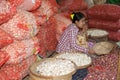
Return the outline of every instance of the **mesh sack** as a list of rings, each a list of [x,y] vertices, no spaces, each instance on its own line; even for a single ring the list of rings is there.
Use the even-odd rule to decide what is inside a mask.
[[[43,0],[23,0],[23,2],[17,7],[24,10],[26,10],[31,11],[36,9],[41,5],[42,1]]]
[[[51,17],[53,18],[51,18],[45,23],[41,26],[40,25],[40,30],[37,36],[40,41],[40,45],[41,53],[42,56],[46,56],[46,53],[49,51],[54,51],[57,45],[56,32],[56,23],[55,25],[56,21],[55,23],[55,18]]]
[[[5,63],[8,61],[9,57],[9,56],[6,52],[2,51],[0,51],[0,67]],[[0,78],[0,80],[1,80],[1,79]]]
[[[15,42],[7,46],[0,50],[3,51],[9,54],[10,56],[9,60],[5,63],[10,64],[15,64],[19,63],[24,59],[25,59],[30,56],[34,54],[37,54],[39,50],[39,43],[37,38],[33,38],[35,39],[32,39],[20,41]]]
[[[104,5],[96,5],[88,9],[87,12],[89,18],[93,18],[107,20],[116,20],[120,19],[120,6],[107,4],[102,4]]]
[[[68,10],[73,11],[86,10],[88,8],[87,3],[83,0],[61,0],[60,2],[59,0],[60,9],[61,11],[65,11]]]
[[[64,14],[64,13],[59,13],[61,14],[56,14],[54,17],[56,21],[56,25],[57,23],[56,28],[56,37],[58,41],[63,32],[67,27],[69,25],[72,23],[70,19],[70,18],[65,17]],[[65,14],[66,14],[67,13],[65,13]]]
[[[44,23],[46,21],[52,16],[58,12],[58,6],[56,2],[56,0],[43,0],[41,6],[36,10],[31,12],[37,17],[37,19],[39,23],[40,24]]]
[[[17,7],[18,5],[22,4],[24,0],[6,0],[8,1],[13,5]]]
[[[103,20],[93,19],[89,19],[88,22],[88,27],[93,28],[103,29],[105,30],[118,31],[116,30],[120,29],[120,21],[113,21]]]
[[[2,80],[4,80],[4,78],[6,78],[6,77],[4,77],[4,76],[7,76],[8,79],[5,79],[5,80],[22,80],[26,75],[28,75],[28,72],[29,72],[29,68],[31,64],[33,64],[35,61],[36,60],[36,56],[33,55],[33,56],[31,56],[23,60],[23,61],[22,60],[20,64],[13,65],[13,64],[6,64],[1,68],[1,70],[0,70],[0,74],[3,74],[4,76],[1,76],[3,78]],[[3,72],[1,73],[1,72]],[[3,77],[4,77],[4,78]]]
[[[100,56],[92,60],[94,61],[91,63],[93,63],[91,67],[88,68],[89,73],[88,74],[86,78],[83,80],[97,80],[95,79],[100,80],[117,80],[117,70],[118,72],[117,68],[118,70],[118,65],[115,64],[118,64],[118,58],[119,60],[118,56],[119,56],[117,51],[110,54],[106,55],[104,55]]]
[[[120,41],[120,32],[109,31],[109,36],[107,37],[111,40],[118,41]]]
[[[0,48],[2,48],[12,43],[13,42],[13,38],[7,33],[4,31],[0,29]]]
[[[4,0],[0,1],[0,24],[1,24],[8,21],[10,19],[11,19],[16,12],[16,7],[15,7],[8,2]]]
[[[4,31],[8,33],[13,37],[18,40],[28,39],[33,37],[37,34],[38,30],[35,18],[32,14],[26,11],[20,10],[18,10],[16,15],[10,20],[6,23],[0,26],[0,28],[4,30]]]

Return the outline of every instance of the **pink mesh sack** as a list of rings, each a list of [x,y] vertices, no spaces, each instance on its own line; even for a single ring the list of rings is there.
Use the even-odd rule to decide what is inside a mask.
[[[42,4],[41,5],[37,10],[33,11],[33,13],[36,17],[37,15],[37,19],[39,23],[40,24],[44,23],[46,21],[52,16],[58,12],[58,7],[59,7],[56,2],[56,0],[42,0]],[[44,19],[44,20],[43,21],[43,19]]]
[[[57,23],[56,28],[56,37],[58,41],[60,37],[63,32],[68,26],[69,25],[72,23],[70,19],[71,18],[68,18],[62,15],[65,15],[61,13],[62,14],[58,14],[54,16],[56,20],[56,25]]]
[[[49,51],[55,51],[57,45],[56,32],[56,22],[54,17],[51,18],[45,23],[41,26],[40,25],[40,30],[37,36],[39,38],[40,42],[40,47],[41,51],[40,52],[42,56],[46,56],[46,53]]]
[[[2,79],[0,79],[1,80],[21,80],[27,75],[28,75],[30,65],[34,63],[36,59],[36,56],[32,55],[34,56],[31,56],[27,58],[20,62],[22,63],[18,64],[14,64],[16,65],[12,64],[6,64],[2,67],[0,71],[0,75],[4,75],[2,76],[0,76]],[[7,78],[9,79],[6,79]]]
[[[36,17],[32,16],[34,15],[26,11],[22,10],[18,10],[16,15],[10,20],[6,23],[5,23],[2,25],[0,27],[2,29],[6,32],[8,33],[13,37],[18,40],[22,40],[31,38],[35,36],[37,34],[38,30],[38,29],[35,18]]]
[[[0,48],[4,47],[12,43],[13,43],[13,38],[7,33],[1,29],[0,30]]]
[[[5,63],[10,64],[15,64],[19,63],[24,59],[25,59],[30,56],[34,54],[37,54],[39,51],[39,43],[37,38],[32,38],[34,39],[30,39],[21,41],[17,41],[7,46],[0,50],[3,51],[9,54],[10,57],[9,60]]]
[[[120,19],[120,6],[115,5],[111,4],[105,4],[101,5],[96,5],[88,9],[87,12],[89,18],[93,18],[107,20],[116,20]]]
[[[10,56],[5,52],[4,51],[0,51],[0,69],[2,65],[7,62]],[[0,78],[0,80],[1,80],[1,79]]]
[[[120,41],[120,32],[118,30],[117,32],[109,31],[109,39],[112,40],[116,41]]]
[[[7,22],[10,18],[11,19],[16,12],[16,7],[15,7],[8,2],[4,0],[3,0],[1,1],[0,2],[0,24]]]
[[[92,28],[96,28],[103,29],[107,30],[116,31],[119,29],[120,29],[120,20],[116,21],[111,21],[105,20],[93,19],[89,19],[88,22],[88,26]]]
[[[8,0],[10,3],[16,6],[18,6],[16,7],[24,10],[26,10],[31,11],[37,9],[41,4],[42,0]]]
[[[60,6],[60,10],[63,11],[70,10],[71,11],[75,11],[86,10],[88,8],[87,3],[83,0],[60,0],[59,4]]]

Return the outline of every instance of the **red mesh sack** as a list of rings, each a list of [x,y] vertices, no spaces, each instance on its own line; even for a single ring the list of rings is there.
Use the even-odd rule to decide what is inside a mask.
[[[103,20],[93,19],[89,19],[88,22],[88,26],[91,28],[96,28],[103,29],[107,30],[116,31],[119,29],[120,29],[120,20],[118,21],[111,21]]]
[[[0,76],[0,77],[4,78],[1,80],[5,80],[3,79],[8,80],[21,80],[27,75],[28,75],[30,65],[34,63],[36,59],[36,56],[32,55],[34,56],[31,56],[27,58],[20,62],[22,63],[18,64],[14,64],[16,65],[10,64],[6,64],[1,68],[0,73],[1,74],[3,74],[4,76]],[[5,76],[7,76],[8,79],[4,79],[7,78]],[[1,73],[1,72],[2,72],[3,73]]]
[[[0,51],[0,67],[5,63],[8,61],[9,57],[9,56],[6,52],[2,51]],[[1,79],[0,78],[0,80],[1,80]]]
[[[112,40],[116,41],[120,41],[120,32],[117,32],[109,31],[109,39]]]
[[[51,18],[45,23],[41,26],[40,25],[40,30],[37,36],[39,38],[40,42],[40,46],[41,52],[40,52],[42,56],[46,56],[46,52],[50,51],[54,51],[55,50],[57,45],[56,32],[56,23],[55,25],[56,22],[53,16],[52,18]]]
[[[64,14],[58,14],[54,16],[56,20],[56,25],[57,23],[56,28],[56,34],[57,32],[56,37],[58,41],[60,37],[63,32],[68,26],[69,25],[72,23],[70,19],[71,18],[68,18],[64,16],[62,15]]]
[[[6,74],[1,70],[0,71],[0,80],[9,80]]]
[[[107,55],[103,55],[93,59],[92,61],[92,65],[88,68],[89,73],[88,74],[84,80],[97,80],[95,79],[100,80],[118,80],[116,79],[117,77],[118,65],[115,64],[118,64],[119,58],[118,59],[119,54],[118,56],[118,50],[116,50],[116,51],[111,53]]]
[[[13,38],[7,33],[4,31],[0,29],[0,48],[1,48],[10,44],[13,42]]]
[[[101,5],[96,5],[88,9],[87,12],[89,18],[94,18],[106,20],[116,20],[120,19],[120,6],[115,5],[111,4],[105,4]]]
[[[16,15],[10,20],[6,23],[5,23],[2,25],[0,27],[2,29],[6,32],[8,33],[13,37],[18,40],[22,40],[31,38],[35,36],[37,34],[38,30],[38,29],[35,18],[36,17],[32,16],[34,15],[26,11],[20,10],[18,10]]]
[[[31,11],[36,9],[41,5],[42,1],[43,0],[25,0],[22,2],[23,3],[19,5],[18,8],[25,10]]]
[[[88,8],[87,3],[83,0],[61,0],[60,2],[59,0],[60,9],[61,11],[65,11],[68,10],[73,11],[86,10]]]
[[[3,0],[0,2],[0,24],[1,24],[8,21],[10,19],[11,19],[16,12],[16,7],[15,7],[8,2]]]
[[[10,64],[15,64],[19,63],[24,59],[25,59],[30,56],[34,54],[37,54],[39,51],[39,43],[37,38],[34,38],[32,39],[20,41],[17,41],[7,46],[0,50],[3,51],[9,54],[10,56],[9,60],[5,63]]]
[[[16,6],[21,9],[31,11],[37,9],[41,4],[42,0],[8,0],[11,4]]]
[[[41,5],[37,10],[31,12],[36,16],[37,16],[37,21],[38,19],[39,24],[41,24],[45,22],[47,20],[52,16],[58,12],[58,7],[59,7],[56,2],[56,0],[42,0],[42,4]],[[43,19],[44,19],[44,20],[43,21]]]

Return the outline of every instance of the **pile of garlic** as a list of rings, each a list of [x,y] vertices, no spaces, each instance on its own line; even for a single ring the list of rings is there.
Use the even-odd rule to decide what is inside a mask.
[[[72,61],[78,66],[83,66],[88,65],[92,62],[91,57],[90,58],[87,54],[79,53],[75,52],[77,53],[69,53],[65,52],[67,53],[63,53],[56,56],[56,58],[60,58],[67,59]]]
[[[72,61],[61,59],[51,59],[53,60],[46,59],[46,60],[40,63],[36,68],[36,70],[40,75],[45,76],[59,76],[68,74],[75,71],[76,69],[74,63],[70,62]]]
[[[91,36],[96,37],[108,35],[108,32],[104,30],[96,29],[92,29],[94,30],[89,30],[87,31],[87,35],[93,37]]]

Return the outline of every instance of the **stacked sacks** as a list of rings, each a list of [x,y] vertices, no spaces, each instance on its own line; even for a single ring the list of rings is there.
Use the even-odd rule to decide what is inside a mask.
[[[28,39],[33,37],[37,34],[38,30],[38,28],[36,24],[35,17],[33,16],[34,15],[26,11],[22,10],[17,10],[17,14],[14,16],[13,17],[13,18],[6,23],[2,24],[0,27],[2,29],[6,32],[10,34],[11,36],[17,40],[21,40]]]
[[[87,3],[83,0],[61,0],[58,2],[60,6],[60,10],[63,11],[75,11],[86,10],[88,8]]]
[[[95,28],[104,29],[104,30],[116,32],[116,34],[120,34],[117,32],[120,28],[120,19],[119,21],[120,17],[120,6],[107,4],[102,4],[104,5],[96,5],[88,9],[87,11],[88,19],[89,17],[88,26],[91,28]],[[114,36],[114,38],[115,40],[120,40],[120,39],[118,39],[118,38]],[[111,39],[113,39],[113,37],[108,37]],[[108,34],[111,35],[111,34],[112,33]]]
[[[58,11],[58,6],[56,2],[56,0],[43,0],[40,7],[36,10],[35,10],[31,12],[36,16],[36,18],[38,25],[40,25],[46,22],[51,16],[55,15]]]
[[[31,11],[37,9],[41,4],[42,0],[8,0],[10,3],[20,9]]]
[[[44,56],[45,57],[46,57],[46,53],[50,51],[55,51],[57,45],[56,32],[56,21],[54,17],[50,17],[52,18],[49,18],[48,22],[47,20],[46,23],[42,24],[42,26],[40,26],[40,30],[37,36],[40,41],[40,48],[41,50],[40,55]]]
[[[5,56],[5,60],[1,60],[5,62],[4,66],[3,63],[0,65],[3,65],[0,70],[0,72],[3,72],[1,73],[0,74],[1,75],[5,75],[1,77],[4,79],[6,75],[7,76],[9,80],[20,80],[27,75],[29,70],[28,70],[30,65],[34,62],[36,58],[35,53],[36,55],[39,51],[39,40],[35,37],[39,30],[38,29],[36,21],[34,15],[26,11],[18,9],[16,14],[14,15],[12,19],[11,19],[7,22],[2,24],[0,27],[1,30],[0,31],[2,32],[1,36],[1,40],[5,38],[6,40],[7,38],[8,43],[0,46],[5,46],[1,48],[1,52],[3,52],[7,54],[5,55],[9,57],[7,59]]]
[[[56,21],[56,37],[58,41],[63,32],[67,27],[69,25],[72,23],[69,16],[70,16],[70,13],[68,12],[63,12],[65,13],[56,14],[54,17]]]
[[[16,12],[16,7],[15,7],[8,2],[4,0],[3,0],[1,1],[0,2],[0,24],[7,22],[10,18],[11,19]]]
[[[28,75],[29,70],[28,72],[28,70],[30,65],[34,63],[36,59],[36,56],[33,55],[29,57],[28,58],[23,60],[20,64],[7,64],[3,65],[3,66],[0,71],[0,75],[2,75],[3,77],[2,78],[4,79],[0,79],[1,80],[21,80],[27,75]],[[1,77],[2,76],[0,76],[0,77]],[[9,79],[6,79],[7,78]]]

